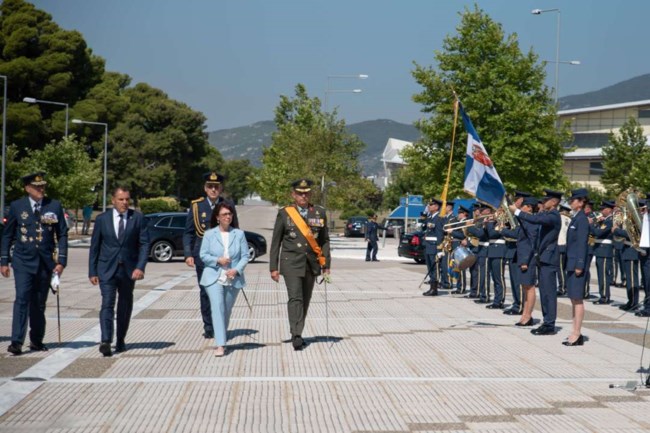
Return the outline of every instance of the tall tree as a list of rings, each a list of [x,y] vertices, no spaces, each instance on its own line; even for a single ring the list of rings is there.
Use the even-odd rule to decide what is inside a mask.
[[[556,110],[545,86],[543,65],[538,64],[538,57],[531,50],[526,54],[521,53],[516,35],[505,35],[501,25],[495,22],[483,11],[476,6],[474,10],[464,9],[456,35],[445,37],[443,49],[435,54],[436,67],[416,65],[412,75],[423,90],[412,98],[422,105],[422,111],[430,116],[415,123],[423,134],[423,138],[401,154],[408,165],[400,176],[403,180],[410,179],[406,184],[415,184],[417,190],[408,192],[435,195],[440,193],[446,178],[454,118],[453,107],[455,90],[463,103],[507,189],[524,189],[539,193],[543,187],[560,187],[566,184],[562,171],[563,141],[568,138],[567,133],[558,133],[556,129]],[[453,158],[453,171],[449,191],[450,198],[462,193],[463,185],[466,135],[459,120]],[[408,191],[397,191],[400,195]]]
[[[251,179],[254,179],[255,168],[251,165],[249,160],[245,159],[246,160],[228,160],[223,163],[220,173],[223,173],[226,179],[225,184],[225,194],[237,203],[244,198],[254,192],[254,190],[251,186]]]
[[[609,195],[616,194],[630,187],[642,188],[646,191],[650,190],[650,181],[647,177],[648,169],[650,169],[650,152],[646,146],[646,140],[643,129],[636,119],[630,117],[620,129],[618,133],[610,132],[608,143],[602,147],[604,173],[601,177],[601,182],[606,188]]]

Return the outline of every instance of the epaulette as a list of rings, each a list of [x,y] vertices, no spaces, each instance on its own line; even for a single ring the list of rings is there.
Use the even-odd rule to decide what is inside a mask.
[[[202,201],[206,198],[205,197],[201,197],[199,198],[198,198],[194,200],[191,202],[192,204],[201,202]]]

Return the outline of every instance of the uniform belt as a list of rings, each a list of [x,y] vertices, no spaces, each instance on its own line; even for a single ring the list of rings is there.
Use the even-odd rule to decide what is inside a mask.
[[[595,243],[602,244],[611,244],[614,242],[610,239],[597,239],[596,238]]]
[[[489,241],[489,244],[504,244],[507,242],[503,239],[494,239]]]
[[[437,237],[431,236],[426,236],[425,239],[427,241],[437,241]]]
[[[479,246],[488,246],[491,244],[488,242],[479,242]]]

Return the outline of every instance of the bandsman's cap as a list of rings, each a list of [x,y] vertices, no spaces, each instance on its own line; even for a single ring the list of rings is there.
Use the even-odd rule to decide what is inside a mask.
[[[455,202],[452,200],[448,200],[447,202],[446,200],[446,205],[449,206],[449,205],[454,206]]]
[[[552,190],[548,189],[544,189],[544,195],[542,198],[543,201],[553,198],[557,198],[559,200],[563,199],[562,198],[562,192]]]
[[[588,197],[588,190],[585,188],[579,188],[571,191],[571,195],[568,200],[579,199],[587,199]],[[591,203],[592,205],[593,207],[593,203]]]
[[[465,213],[469,215],[470,213],[469,209],[468,209],[465,207],[461,205],[462,206],[459,206],[458,210],[459,214],[461,212]]]
[[[430,205],[434,204],[438,204],[440,206],[442,205],[442,201],[434,197],[432,197],[431,199],[430,197],[428,204]]]
[[[522,191],[515,191],[514,193],[514,197],[517,198],[523,198],[532,197],[532,194],[528,192]]]
[[[225,179],[224,176],[219,174],[215,171],[210,171],[212,172],[205,173],[203,176],[205,183],[215,184],[219,184],[223,183],[224,179]]]
[[[314,183],[311,179],[302,178],[295,181],[290,185],[292,185],[292,189],[297,192],[310,192],[311,188]]]
[[[600,207],[601,209],[606,208],[608,208],[612,209],[615,207],[615,203],[611,201],[602,201]]]
[[[47,185],[47,181],[45,179],[45,172],[40,171],[22,177],[23,184],[26,186],[27,185],[42,186]]]
[[[527,205],[532,207],[535,208],[539,202],[540,201],[536,198],[531,196],[532,197],[525,197],[523,201],[522,205]]]

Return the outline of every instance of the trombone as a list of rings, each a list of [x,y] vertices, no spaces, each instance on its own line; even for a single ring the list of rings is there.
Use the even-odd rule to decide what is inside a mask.
[[[481,223],[493,218],[495,216],[492,214],[488,214],[486,215],[482,215],[478,217],[472,219],[468,219],[461,221],[445,224],[442,229],[446,232],[450,232],[455,230],[462,229],[473,226],[479,223]]]

